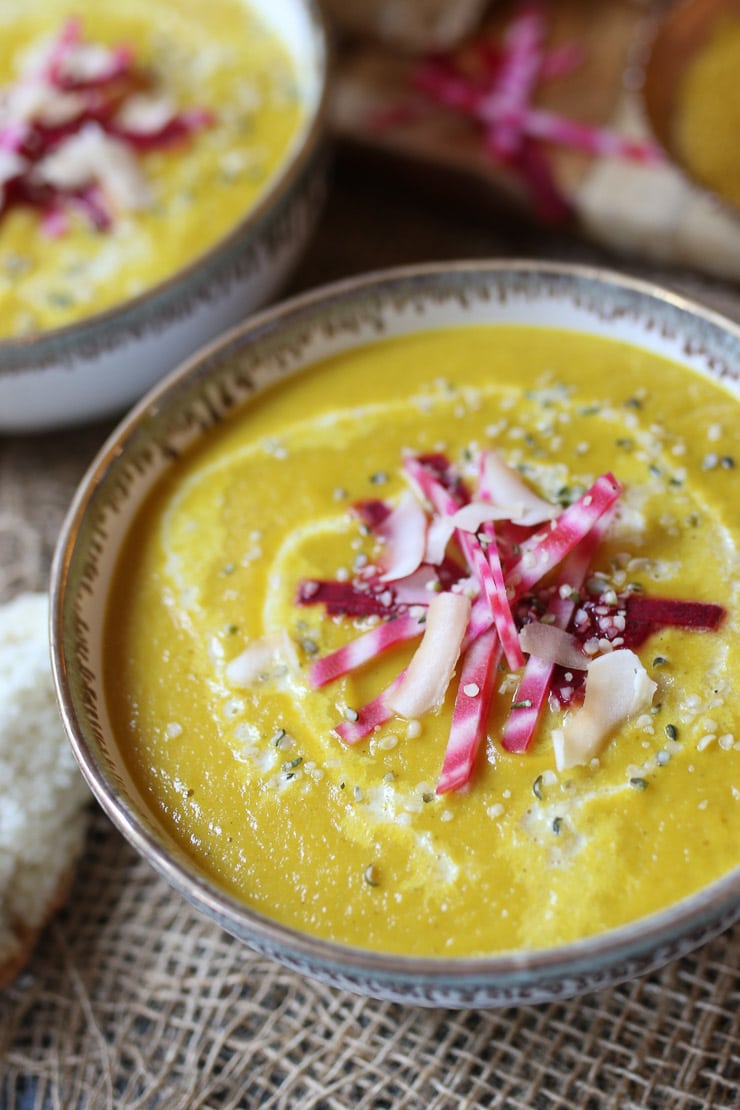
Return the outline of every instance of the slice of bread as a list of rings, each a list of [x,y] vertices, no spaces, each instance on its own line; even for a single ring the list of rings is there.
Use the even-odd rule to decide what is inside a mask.
[[[10,980],[24,964],[43,925],[64,900],[84,839],[87,801],[91,798],[67,741],[56,704],[51,675],[48,639],[48,602],[45,593],[25,593],[0,607],[0,985]]]

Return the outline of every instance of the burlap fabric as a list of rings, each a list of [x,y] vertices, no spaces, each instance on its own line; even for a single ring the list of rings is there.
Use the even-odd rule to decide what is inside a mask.
[[[0,995],[0,1108],[165,1108],[169,1110],[250,1107],[315,1107],[324,1110],[425,1110],[482,1106],[534,1110],[650,1107],[671,1110],[740,1108],[740,927],[649,977],[567,1003],[484,1012],[425,1011],[358,998],[305,980],[244,948],[196,913],[137,857],[102,815],[93,809],[88,840],[67,907],[47,928],[26,972]],[[487,214],[456,215],[452,205],[425,209],[412,191],[388,196],[383,183],[341,166],[324,223],[295,285],[301,287],[353,271],[413,260],[456,256],[526,254],[615,263],[569,242]],[[44,589],[56,534],[75,485],[110,427],[101,425],[79,431],[0,439],[0,602],[27,588]],[[740,290],[681,275],[654,275],[740,319]],[[378,235],[374,217],[383,202],[384,234]]]

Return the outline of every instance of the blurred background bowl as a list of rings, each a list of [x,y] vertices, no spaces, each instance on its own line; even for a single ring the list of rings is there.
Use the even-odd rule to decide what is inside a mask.
[[[740,28],[740,0],[683,0],[676,4],[658,8],[659,13],[652,19],[641,67],[642,73],[641,88],[644,110],[653,135],[673,163],[688,179],[716,196],[740,216],[740,200],[722,189],[717,180],[707,176],[690,158],[681,137],[680,118],[687,76],[693,65],[717,33],[721,31],[723,21],[737,21]],[[728,121],[737,116],[740,93],[735,85],[734,96],[718,108],[727,112]],[[733,131],[733,138],[730,144],[740,180],[740,149]],[[736,77],[740,80],[740,55]],[[716,137],[719,142],[719,128],[715,127]]]
[[[64,723],[84,775],[107,815],[144,858],[202,913],[254,949],[321,981],[374,997],[430,1006],[488,1007],[568,997],[645,973],[691,950],[740,918],[740,868],[672,907],[609,932],[548,950],[516,952],[484,958],[433,959],[366,951],[321,940],[282,925],[231,897],[205,876],[159,822],[132,779],[109,718],[103,690],[103,630],[113,570],[124,539],[144,498],[178,457],[267,386],[310,371],[318,361],[396,336],[442,327],[507,323],[578,331],[632,344],[720,381],[740,400],[740,327],[660,288],[603,271],[554,264],[482,262],[408,268],[351,280],[305,295],[263,312],[206,349],[162,382],[132,411],[104,445],[81,484],[67,516],[56,551],[51,584],[52,665]]]
[[[195,350],[269,301],[286,281],[308,243],[324,199],[326,179],[325,112],[329,55],[325,24],[314,0],[250,0],[249,6],[287,49],[294,69],[304,113],[295,136],[263,191],[229,232],[206,251],[142,294],[68,325],[24,337],[0,338],[0,431],[22,432],[83,423],[124,410],[168,371]]]

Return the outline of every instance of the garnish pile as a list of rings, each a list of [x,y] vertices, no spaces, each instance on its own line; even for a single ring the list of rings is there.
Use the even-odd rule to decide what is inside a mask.
[[[362,501],[352,508],[379,545],[375,563],[362,566],[351,580],[303,580],[296,599],[300,605],[322,604],[329,616],[382,618],[370,631],[310,664],[309,683],[317,689],[355,670],[401,642],[422,638],[407,667],[374,700],[357,710],[350,708],[335,730],[346,744],[353,745],[394,716],[415,720],[440,707],[460,663],[451,727],[436,793],[442,794],[468,784],[486,727],[497,675],[504,666],[522,674],[499,741],[509,753],[527,752],[547,704],[572,710],[552,736],[558,770],[591,761],[622,722],[649,707],[656,687],[635,652],[653,632],[668,626],[714,630],[725,615],[721,606],[698,602],[645,597],[635,584],[617,593],[605,578],[593,572],[594,557],[614,515],[623,488],[611,473],[602,474],[576,501],[564,508],[540,498],[494,450],[477,455],[473,489],[444,455],[403,455],[402,472],[409,486],[395,505],[381,500]]]
[[[547,5],[531,0],[518,4],[500,39],[485,33],[451,53],[433,56],[413,65],[410,72],[411,96],[377,113],[368,122],[373,131],[415,122],[441,110],[469,121],[480,137],[481,149],[492,162],[508,168],[524,185],[541,220],[557,223],[570,215],[569,203],[559,187],[547,154],[546,145],[554,144],[597,156],[618,157],[642,164],[661,162],[663,156],[654,142],[631,139],[607,127],[597,126],[543,109],[536,103],[541,84],[568,75],[584,61],[579,44],[570,42],[550,48]]]
[[[168,95],[156,88],[152,73],[136,65],[132,49],[124,45],[111,47],[83,40],[80,21],[69,20],[55,39],[39,43],[26,53],[17,82],[0,90],[0,216],[14,205],[29,205],[43,212],[43,228],[50,237],[66,232],[68,212],[77,209],[97,231],[111,227],[115,213],[143,208],[151,202],[151,191],[139,165],[139,154],[176,145],[213,122],[212,114],[200,109],[178,110]]]

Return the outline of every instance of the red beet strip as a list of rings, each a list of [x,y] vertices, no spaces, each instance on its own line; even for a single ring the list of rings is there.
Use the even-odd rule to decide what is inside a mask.
[[[526,665],[501,736],[501,742],[504,749],[513,753],[523,753],[531,744],[550,691],[555,664],[531,655]],[[557,627],[566,630],[570,624],[577,605],[576,599],[569,596],[561,597],[560,587],[570,586],[575,592],[580,590],[590,570],[595,553],[605,534],[613,515],[613,507],[606,511],[565,560],[546,611]]]
[[[394,714],[387,704],[386,699],[401,683],[406,673],[405,668],[381,694],[358,710],[358,715],[356,721],[347,719],[336,725],[334,730],[347,745],[354,745],[366,737],[377,727],[389,720]]]
[[[485,532],[489,540],[486,554],[478,541],[470,545],[474,569],[487,601],[510,668],[515,671],[524,665],[524,659],[519,643],[517,630],[512,616],[497,550],[494,531],[492,527]]]
[[[441,795],[460,788],[470,780],[476,756],[485,732],[498,663],[502,653],[501,644],[493,628],[482,635],[470,646],[463,659],[449,736],[436,793]]]
[[[332,681],[358,668],[398,644],[422,635],[425,626],[416,617],[402,616],[394,620],[382,623],[336,650],[314,661],[309,668],[308,677],[310,685],[315,689],[320,688]]]
[[[654,633],[665,627],[672,627],[695,630],[714,631],[720,626],[726,614],[725,608],[717,604],[686,600],[657,597],[648,597],[632,593],[626,600],[626,625],[625,642],[632,647],[639,647]]]
[[[497,539],[495,524],[487,521],[482,527],[483,535],[487,542],[486,554],[491,573],[493,588],[493,598],[489,598],[495,621],[509,667],[513,670],[517,670],[524,665],[524,659],[519,643],[517,630],[511,610]],[[483,500],[493,502],[495,492],[489,488],[487,481],[486,454],[481,452],[478,462],[478,482],[480,495]]]
[[[599,477],[585,494],[562,512],[542,540],[534,538],[523,543],[519,560],[510,570],[509,583],[519,596],[529,590],[551,570],[587,535],[598,519],[612,507],[622,492],[622,487],[610,472]]]
[[[508,159],[520,149],[523,137],[521,117],[538,83],[544,59],[545,20],[540,6],[532,3],[523,6],[509,24],[504,37],[502,53],[493,91],[488,101],[481,105],[481,117],[495,122],[495,126],[489,130],[488,148],[501,158]]]

